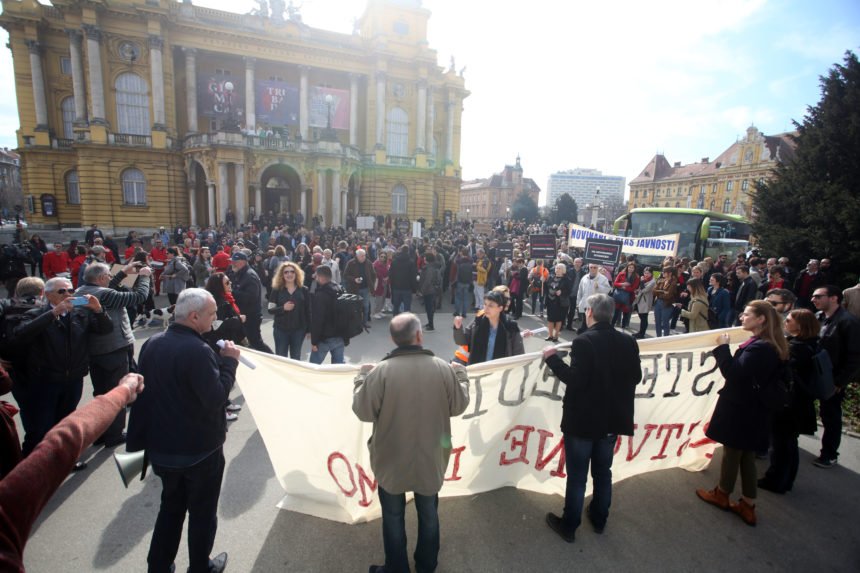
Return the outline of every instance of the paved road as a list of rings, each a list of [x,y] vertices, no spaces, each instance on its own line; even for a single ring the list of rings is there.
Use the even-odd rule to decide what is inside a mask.
[[[615,485],[610,523],[601,537],[583,525],[573,546],[563,542],[543,524],[546,511],[561,511],[562,497],[522,492],[508,488],[475,496],[441,500],[442,546],[439,571],[469,572],[558,571],[860,571],[860,549],[856,527],[860,501],[860,441],[846,437],[839,466],[826,471],[810,465],[819,444],[813,439],[803,439],[799,477],[794,491],[784,497],[761,491],[758,505],[759,527],[746,527],[737,517],[699,502],[693,489],[717,483],[718,463],[701,473],[667,470],[634,477]],[[351,526],[277,509],[282,493],[251,415],[245,411],[230,427],[225,452],[227,459],[215,551],[229,551],[229,571],[290,572],[365,572],[369,564],[383,561],[380,522]],[[26,566],[32,572],[104,571],[145,572],[146,554],[159,503],[160,481],[152,476],[123,489],[109,451],[92,447],[86,454],[90,467],[82,473],[70,476],[49,504],[33,532],[26,551]],[[387,318],[375,322],[371,334],[359,337],[346,349],[349,362],[375,361],[389,349]],[[437,332],[427,333],[427,346],[446,359],[453,354],[450,304],[436,320]],[[187,568],[185,537],[177,559],[177,572]],[[406,524],[414,543],[416,518],[410,508]],[[541,340],[526,340],[526,351],[537,350],[545,343]],[[535,318],[523,317],[524,328],[539,326]],[[263,326],[265,338],[273,345],[269,320]],[[140,330],[138,345],[156,329]],[[234,399],[243,401],[237,388]]]

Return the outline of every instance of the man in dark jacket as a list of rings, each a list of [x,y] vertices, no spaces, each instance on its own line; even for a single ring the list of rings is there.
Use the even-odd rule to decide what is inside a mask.
[[[736,320],[734,325],[740,325],[740,316],[749,302],[755,299],[757,295],[757,286],[749,271],[749,267],[745,265],[739,265],[736,269],[736,274],[739,284],[735,296],[735,301],[734,308]]]
[[[258,275],[249,265],[248,254],[238,249],[231,257],[231,263],[232,271],[229,275],[232,282],[232,293],[241,314],[246,316],[244,327],[245,333],[252,348],[269,353],[273,353],[271,348],[262,340],[261,328],[262,318],[262,284]]]
[[[331,282],[332,272],[328,266],[322,265],[317,268],[316,273],[317,288],[312,299],[311,315],[312,319],[311,328],[311,348],[310,363],[321,364],[330,351],[332,364],[344,364],[344,351],[345,343],[343,338],[339,336],[336,330],[335,315],[336,300],[341,292],[339,288]]]
[[[547,365],[566,386],[561,427],[564,437],[567,482],[563,517],[548,512],[546,519],[549,526],[567,542],[574,542],[576,528],[580,525],[589,463],[594,481],[593,496],[587,514],[596,532],[601,534],[606,524],[610,506],[612,485],[611,468],[617,435],[633,435],[634,402],[635,388],[642,378],[638,345],[630,335],[615,330],[609,325],[615,309],[614,301],[607,294],[595,294],[587,297],[585,319],[588,329],[573,340],[571,348],[571,365],[567,365],[557,356],[555,347],[547,347],[543,352]]]
[[[178,298],[174,313],[175,321],[166,332],[155,335],[144,344],[140,353],[140,369],[146,384],[146,390],[138,399],[131,410],[127,447],[130,452],[145,450],[154,471],[162,480],[163,492],[147,559],[150,571],[170,571],[180,542],[186,511],[189,515],[188,530],[190,572],[224,571],[228,554],[222,553],[213,559],[209,558],[217,528],[217,509],[225,464],[223,447],[226,437],[225,405],[235,380],[239,351],[232,342],[226,341],[219,357],[200,335],[210,331],[217,312],[215,299],[205,289],[185,289]]]
[[[348,293],[361,295],[364,305],[364,321],[365,327],[370,327],[370,290],[375,289],[376,279],[376,274],[371,261],[367,259],[366,252],[363,248],[355,250],[355,258],[348,261],[344,269],[343,276],[343,282]]]
[[[81,306],[72,306],[73,288],[70,280],[65,278],[52,278],[45,285],[45,305],[27,312],[27,320],[15,328],[13,335],[20,348],[26,352],[24,372],[15,377],[26,397],[21,403],[21,417],[26,431],[22,451],[27,456],[54,425],[76,409],[82,395],[83,381],[89,370],[89,333],[106,334],[112,331],[113,325],[96,296],[86,295],[87,303]]]
[[[821,420],[824,427],[820,456],[812,462],[818,467],[827,468],[833,467],[837,462],[842,430],[842,403],[847,385],[858,380],[860,373],[860,321],[846,310],[842,305],[842,292],[836,285],[828,285],[816,288],[811,297],[812,302],[818,310],[818,318],[822,326],[820,344],[828,353],[833,365],[833,376],[836,392],[832,397],[820,401],[819,406]]]
[[[411,312],[411,305],[413,294],[417,291],[418,273],[415,259],[410,252],[409,246],[403,244],[393,259],[389,271],[389,283],[391,287],[392,295],[393,316],[397,315],[401,312]]]

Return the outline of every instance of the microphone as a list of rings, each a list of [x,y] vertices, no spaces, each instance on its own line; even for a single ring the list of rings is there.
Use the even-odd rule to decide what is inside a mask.
[[[254,363],[244,356],[245,355],[240,354],[238,358],[239,362],[245,365],[251,369],[255,369],[256,367],[255,363]],[[216,342],[217,346],[223,349],[225,346],[225,342],[223,339]]]

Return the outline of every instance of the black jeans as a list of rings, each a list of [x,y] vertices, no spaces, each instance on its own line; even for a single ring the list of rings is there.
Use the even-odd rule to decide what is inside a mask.
[[[99,396],[109,392],[116,387],[120,379],[130,372],[131,359],[133,355],[133,345],[105,354],[90,356],[90,375],[93,387],[93,396]],[[114,420],[98,441],[110,442],[120,439],[126,422],[126,409],[122,408]],[[118,328],[119,324],[113,327]]]
[[[770,458],[770,465],[765,474],[765,479],[773,489],[784,492],[792,489],[798,470],[799,465],[798,432],[795,431],[791,420],[785,418],[785,414],[776,414],[772,425],[771,438],[772,447]]]
[[[523,295],[511,293],[511,310],[514,319],[518,319],[522,317],[523,309]]]
[[[27,456],[33,449],[55,425],[68,415],[75,411],[82,395],[83,379],[63,380],[40,380],[15,386],[14,396],[20,407],[21,421],[25,431],[25,435],[22,448],[22,455]]]
[[[838,459],[838,450],[841,442],[842,422],[842,401],[844,398],[844,392],[840,392],[830,398],[819,401],[819,410],[822,423],[824,428],[822,438],[821,457],[825,459]]]
[[[161,478],[163,487],[160,506],[147,559],[149,573],[163,573],[168,571],[176,556],[181,538],[186,512],[189,516],[188,535],[189,573],[209,572],[209,556],[212,550],[217,529],[217,509],[225,464],[223,449],[219,448],[197,465],[186,468],[169,468],[153,464],[153,472]]]
[[[431,327],[435,328],[433,320],[434,318],[436,307],[436,295],[432,294],[423,295],[424,304],[427,315],[428,325]]]
[[[262,340],[261,329],[262,317],[259,315],[246,314],[246,320],[244,324],[244,330],[249,342],[250,346],[256,350],[272,354],[274,353],[270,347]]]

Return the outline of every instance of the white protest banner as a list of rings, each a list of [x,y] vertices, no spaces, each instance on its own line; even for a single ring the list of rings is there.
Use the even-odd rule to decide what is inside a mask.
[[[667,256],[677,256],[678,244],[680,238],[680,233],[651,237],[642,237],[638,238],[618,236],[601,232],[571,223],[568,238],[568,247],[584,249],[586,239],[593,238],[609,240],[622,241],[622,253],[636,255]]]
[[[359,368],[353,365],[317,366],[244,349],[258,366],[255,371],[239,366],[237,379],[268,452],[276,474],[286,494],[279,507],[346,523],[364,522],[380,516],[376,483],[371,468],[366,444],[373,427],[357,420],[352,411],[353,380]],[[469,366],[470,404],[463,416],[452,419],[452,451],[441,496],[468,495],[510,486],[542,493],[564,495],[566,477],[560,424],[564,386],[543,363],[540,352]],[[634,436],[619,436],[613,466],[613,481],[651,471],[679,467],[695,472],[707,467],[716,445],[703,435],[724,381],[711,354],[719,330],[702,333],[639,341],[643,378],[636,392]],[[734,345],[748,336],[739,329],[730,329]]]

